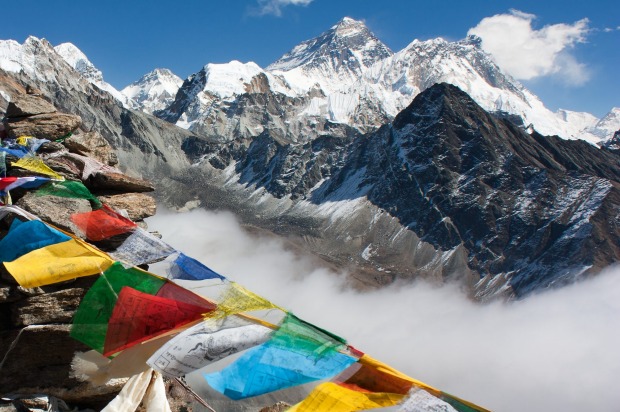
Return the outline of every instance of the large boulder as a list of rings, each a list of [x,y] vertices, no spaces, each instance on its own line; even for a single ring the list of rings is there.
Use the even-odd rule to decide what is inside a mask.
[[[76,115],[60,113],[46,113],[44,114],[39,114],[27,117],[15,118],[8,118],[5,122],[5,126],[9,137],[15,138],[21,136],[33,136],[39,138],[44,138],[52,140],[57,139],[75,131],[79,128],[82,122],[80,117]]]
[[[93,158],[104,164],[112,166],[118,164],[118,158],[109,143],[98,132],[94,131],[86,133],[76,134],[68,138],[64,141],[64,145],[72,152]]]
[[[49,102],[38,96],[29,94],[19,95],[8,104],[5,117],[10,118],[16,118],[27,117],[36,115],[56,113],[57,109]]]
[[[98,196],[99,200],[116,210],[125,210],[131,220],[136,221],[142,220],[148,217],[155,215],[156,211],[156,202],[154,198],[148,195],[141,193],[127,193],[123,194],[106,196]]]
[[[142,179],[131,177],[122,173],[111,172],[107,171],[100,171],[93,176],[91,184],[91,187],[97,190],[102,191],[108,190],[118,192],[150,192],[156,190],[151,182]]]
[[[36,215],[44,221],[64,230],[78,234],[82,232],[75,226],[70,219],[71,215],[78,213],[83,213],[92,211],[91,205],[89,200],[83,199],[68,198],[48,195],[43,196],[39,196],[31,192],[22,197],[16,204],[25,210]]]

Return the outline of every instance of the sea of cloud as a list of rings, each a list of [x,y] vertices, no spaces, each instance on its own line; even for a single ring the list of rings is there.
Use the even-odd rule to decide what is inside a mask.
[[[299,255],[278,238],[251,235],[243,229],[232,214],[196,210],[188,213],[160,212],[148,221],[151,230],[159,230],[168,243],[224,275],[308,321],[346,338],[352,345],[378,359],[426,383],[495,411],[616,411],[620,402],[617,380],[620,375],[620,269],[612,268],[593,278],[570,286],[532,296],[518,302],[481,304],[473,302],[454,284],[437,287],[421,282],[394,285],[380,290],[362,293],[347,288],[345,273],[336,273],[318,265],[315,258]]]

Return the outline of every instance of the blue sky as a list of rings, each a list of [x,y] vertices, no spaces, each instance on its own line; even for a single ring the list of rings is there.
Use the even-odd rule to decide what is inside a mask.
[[[29,34],[47,39],[54,45],[68,41],[78,46],[103,73],[105,80],[120,89],[156,67],[167,67],[184,79],[207,63],[220,63],[232,60],[253,61],[264,67],[302,41],[317,36],[345,16],[361,20],[385,43],[396,52],[416,38],[423,40],[440,36],[450,40],[462,39],[485,18],[497,15],[513,16],[530,28],[532,32],[522,33],[542,42],[536,51],[543,51],[561,36],[560,51],[551,58],[544,54],[537,56],[508,52],[514,70],[523,72],[520,62],[525,59],[549,62],[548,67],[536,68],[536,61],[525,62],[527,78],[519,79],[552,109],[563,108],[603,115],[613,106],[620,106],[620,2],[604,0],[576,1],[572,0],[514,1],[493,0],[449,1],[386,0],[382,1],[347,0],[203,0],[170,2],[157,0],[59,1],[23,0],[2,5],[4,18],[0,27],[0,39],[14,39],[22,43]],[[502,35],[510,40],[511,34],[505,29]],[[550,35],[548,27],[558,29]],[[507,51],[501,43],[497,49]]]

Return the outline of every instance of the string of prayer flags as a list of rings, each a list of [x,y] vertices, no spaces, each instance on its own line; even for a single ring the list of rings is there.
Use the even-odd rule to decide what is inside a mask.
[[[385,393],[362,392],[331,382],[326,382],[317,386],[306,399],[286,411],[289,412],[314,412],[319,411],[342,412],[350,412],[392,406],[397,405],[405,397],[401,394]]]
[[[64,180],[64,178],[53,170],[42,161],[39,157],[32,155],[21,157],[17,162],[12,163],[12,166],[17,167],[54,178],[60,180]]]
[[[51,245],[30,252],[10,262],[5,262],[4,265],[9,272],[22,287],[31,288],[60,282],[91,275],[102,273],[113,263],[108,256],[81,241],[73,239],[64,242]]]
[[[170,330],[175,329],[183,325],[202,318],[204,314],[214,310],[213,306],[200,306],[176,300],[144,293],[128,287],[122,287],[109,321],[106,336],[103,355],[108,356]]]
[[[284,311],[284,310],[271,302],[248,290],[235,282],[229,282],[228,287],[222,292],[217,300],[218,304],[217,313],[214,314],[214,317],[225,317],[240,313],[263,310],[278,309]]]
[[[71,336],[105,355],[131,346],[170,330],[190,321],[201,318],[203,314],[212,312],[216,305],[181,287],[149,273],[135,268],[125,268],[117,261],[97,280],[84,297],[75,315]],[[151,299],[152,295],[159,299]]]
[[[178,255],[167,270],[169,278],[183,280],[201,280],[214,279],[227,280],[224,276],[220,275],[198,261],[179,252]]]
[[[134,230],[137,226],[134,222],[116,212],[106,205],[103,205],[103,207],[94,211],[82,213],[78,213],[71,215],[70,219],[85,236],[89,241],[99,241]]]
[[[138,227],[136,227],[128,238],[114,251],[110,253],[113,258],[123,263],[124,266],[128,267],[157,262],[176,252],[176,250],[160,239],[148,232]]]
[[[23,222],[18,219],[14,219],[7,234],[0,241],[0,261],[5,262],[10,262],[32,251],[51,245],[67,241],[72,238],[64,234],[40,221],[35,220]]]
[[[147,362],[151,368],[158,371],[164,375],[172,377],[180,377],[202,368],[209,364],[222,359],[233,354],[264,343],[269,339],[273,331],[269,328],[254,323],[246,319],[236,316],[231,316],[223,319],[208,319],[184,331],[158,349]]]
[[[205,375],[206,380],[212,388],[235,400],[246,398],[334,376],[355,362],[356,358],[340,352],[347,348],[342,342],[326,334],[288,313],[279,329],[274,332],[270,340],[259,346],[251,349],[233,363],[220,371]]]
[[[73,198],[89,200],[95,209],[100,208],[102,204],[86,187],[82,182],[72,181],[64,181],[62,182],[53,182],[40,188],[34,193],[38,196],[54,196],[66,198]]]

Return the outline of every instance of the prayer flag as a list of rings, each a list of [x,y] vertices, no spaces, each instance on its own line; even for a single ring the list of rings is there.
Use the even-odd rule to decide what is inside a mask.
[[[271,339],[262,345],[251,349],[236,361],[219,372],[205,375],[205,378],[211,387],[233,399],[240,399],[263,394],[317,380],[328,378],[342,371],[355,362],[357,358],[338,352],[346,346],[289,313],[278,330],[274,332]]]
[[[73,239],[64,242],[51,245],[30,252],[10,262],[4,262],[5,267],[22,287],[31,288],[60,282],[86,276],[102,273],[113,263],[108,256],[83,242]]]
[[[122,287],[127,286],[145,293],[155,294],[165,285],[165,280],[143,271],[136,269],[125,269],[118,261],[108,268],[93,285],[84,297],[74,317],[73,325],[70,334],[75,339],[102,353],[103,353],[108,323]]]
[[[37,173],[52,177],[53,178],[61,180],[64,180],[64,178],[53,170],[43,162],[44,161],[35,155],[31,155],[20,158],[17,162],[12,163],[13,167],[17,167]]]
[[[319,411],[342,412],[350,412],[392,406],[397,405],[405,396],[400,394],[364,392],[353,390],[332,382],[326,382],[316,387],[306,399],[289,409],[288,412],[315,412]]]
[[[89,212],[72,214],[70,219],[75,224],[88,240],[93,241],[99,241],[134,230],[137,226],[135,223],[114,211],[105,204],[101,209]]]
[[[86,188],[83,183],[75,181],[64,181],[62,182],[54,182],[42,187],[34,193],[38,196],[56,196],[66,198],[72,198],[85,199],[90,201],[94,208],[98,208],[102,206],[101,202]]]
[[[157,262],[176,252],[176,250],[160,239],[137,226],[133,231],[131,235],[114,251],[110,253],[112,257],[119,261],[123,262],[125,267],[138,266],[142,264]]]
[[[104,356],[109,356],[126,348],[193,321],[201,318],[205,314],[213,310],[213,305],[200,306],[172,299],[147,294],[128,287],[122,287],[109,321],[104,347]]]
[[[32,251],[51,245],[67,241],[72,238],[51,227],[40,221],[35,220],[23,222],[18,219],[14,219],[6,236],[0,240],[0,261],[5,262],[10,262]]]
[[[269,328],[255,324],[248,320],[234,315],[223,319],[208,319],[184,331],[162,346],[147,362],[152,368],[167,376],[180,377],[197,370],[209,364],[241,351],[261,344],[268,340],[273,331]]]
[[[220,275],[198,261],[181,253],[180,252],[167,271],[170,278],[174,279],[189,280],[197,280],[216,279],[227,280],[224,276]]]

